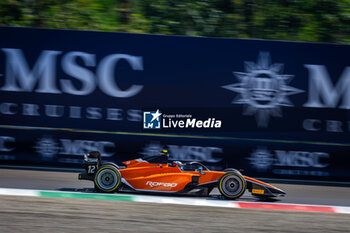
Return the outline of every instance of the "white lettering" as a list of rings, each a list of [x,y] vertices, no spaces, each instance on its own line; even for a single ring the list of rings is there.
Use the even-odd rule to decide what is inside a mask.
[[[330,132],[343,132],[342,128],[342,124],[343,125],[341,121],[329,120],[327,122],[327,131]]]
[[[133,70],[143,70],[142,57],[138,57],[124,54],[113,54],[108,56],[107,56],[101,61],[97,70],[97,73],[99,77],[99,84],[101,89],[107,94],[114,97],[125,98],[133,96],[137,94],[142,90],[143,86],[141,85],[133,85],[126,90],[121,90],[117,84],[114,80],[114,71],[115,67],[119,60],[124,59],[130,64]]]
[[[47,116],[52,117],[62,117],[64,113],[64,106],[56,105],[46,105],[45,108],[45,112]]]
[[[22,107],[23,113],[22,113],[23,115],[32,116],[40,116],[39,111],[38,113],[39,107],[39,106],[35,104],[23,104]]]
[[[190,127],[194,128],[195,127],[196,119],[194,118],[192,119],[187,119],[186,126],[187,127],[185,128]]]
[[[70,112],[69,110],[70,115],[69,113],[70,118],[79,118],[80,120],[81,116],[81,107],[77,106],[69,106]]]
[[[309,72],[309,92],[308,101],[302,106],[309,107],[322,108],[326,107],[331,108],[335,108],[337,105],[342,95],[343,95],[343,101],[339,108],[346,109],[350,109],[350,67],[347,67],[339,79],[335,87],[332,85],[331,80],[325,67],[321,65],[305,65]],[[323,104],[321,101],[322,98]]]
[[[137,109],[129,109],[127,112],[127,120],[132,121],[141,121],[142,119],[142,111]]]
[[[179,184],[175,183],[170,183],[156,182],[148,181],[147,180],[146,185],[149,185],[151,187],[156,187],[160,186],[167,187],[175,187]]]
[[[305,119],[303,122],[303,127],[305,130],[312,131],[319,131],[322,129],[319,127],[316,126],[321,124],[321,121],[316,119]]]
[[[73,85],[71,80],[63,80],[65,79],[60,80],[63,91],[70,94],[77,95],[87,95],[93,92],[96,86],[95,81],[95,77],[93,72],[87,69],[80,66],[76,63],[77,58],[81,58],[85,65],[89,67],[94,67],[96,64],[95,59],[95,55],[82,52],[70,52],[65,55],[62,60],[62,68],[65,73],[81,81],[82,85],[81,89],[79,90]]]
[[[14,103],[1,103],[0,106],[0,113],[6,115],[13,115],[17,113],[17,111],[13,110],[13,108],[19,107],[18,106],[18,105]],[[11,106],[12,108],[13,106],[12,110],[11,112]]]
[[[97,75],[86,67],[96,67],[96,55],[78,51],[72,51],[63,56],[61,66],[64,73],[80,82],[79,83],[69,79],[63,79],[59,80],[60,90],[56,87],[56,75],[57,57],[62,51],[43,50],[32,67],[29,66],[22,50],[13,48],[2,48],[1,50],[5,53],[6,59],[6,68],[5,81],[3,86],[0,90],[4,91],[25,92],[30,92],[34,91],[40,93],[60,94],[61,90],[66,93],[74,95],[89,95],[95,90],[98,83],[102,92],[110,96],[122,98],[126,98],[131,97],[137,94],[143,89],[143,85],[132,85],[128,88],[123,90],[118,85],[115,79],[115,68],[120,60],[125,60],[130,65],[132,70],[139,71],[143,71],[143,61],[142,57],[133,56],[125,54],[111,54],[102,59],[97,68]],[[77,62],[82,61],[82,64]]]
[[[5,84],[0,90],[7,91],[14,91],[18,92],[21,91],[32,92],[37,82],[39,82],[36,92],[41,93],[50,93],[54,94],[61,93],[56,87],[55,81],[56,67],[56,56],[62,53],[59,51],[54,51],[44,50],[41,54],[37,61],[32,70],[30,70],[28,65],[25,59],[22,51],[18,49],[4,48],[1,50],[4,51],[6,55],[7,59],[6,66],[6,77]],[[17,79],[20,86],[19,88],[17,85]]]
[[[101,119],[102,117],[101,108],[93,107],[89,107],[85,110],[87,111],[87,115],[86,118],[89,119]]]
[[[123,110],[122,109],[112,108],[108,108],[107,111],[107,119],[110,120],[120,120],[124,119],[122,117]]]

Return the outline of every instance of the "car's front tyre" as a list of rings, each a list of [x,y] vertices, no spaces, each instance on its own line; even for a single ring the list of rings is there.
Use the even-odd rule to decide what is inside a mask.
[[[241,197],[244,193],[246,189],[246,182],[244,178],[239,172],[230,171],[226,173],[220,178],[218,185],[218,188],[221,194],[226,198],[231,199],[235,199]]]
[[[113,166],[109,165],[102,165],[98,170],[95,175],[94,181],[95,187],[96,188],[100,191],[105,192],[113,192],[117,191],[121,184],[121,175],[117,168]]]

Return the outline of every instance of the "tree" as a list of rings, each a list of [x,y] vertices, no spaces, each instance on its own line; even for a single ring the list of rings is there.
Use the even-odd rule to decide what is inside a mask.
[[[350,0],[219,0],[84,0],[71,1],[67,0],[1,0],[0,5],[0,25],[7,26],[22,26],[52,28],[61,28],[85,30],[119,31],[126,32],[168,34],[195,36],[248,38],[324,42],[350,43]]]

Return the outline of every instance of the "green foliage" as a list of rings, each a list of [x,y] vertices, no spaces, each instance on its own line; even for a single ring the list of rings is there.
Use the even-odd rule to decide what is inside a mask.
[[[89,30],[114,31],[141,33],[168,34],[195,36],[250,38],[320,42],[350,43],[350,0],[77,0],[73,1],[67,0],[0,0],[0,26],[16,26]]]

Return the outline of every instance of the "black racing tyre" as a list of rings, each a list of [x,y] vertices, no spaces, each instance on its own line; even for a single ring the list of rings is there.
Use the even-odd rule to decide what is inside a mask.
[[[246,189],[246,182],[243,176],[239,173],[233,172],[234,171],[229,171],[222,176],[219,181],[218,188],[221,194],[226,198],[230,199],[234,199],[238,198],[243,195]]]
[[[226,172],[234,172],[240,174],[242,174],[236,169],[231,168],[227,168],[223,171]]]
[[[95,175],[94,181],[95,187],[96,188],[100,191],[105,192],[113,192],[117,191],[121,184],[121,175],[117,168],[113,166],[109,165],[102,165],[98,170]]]

